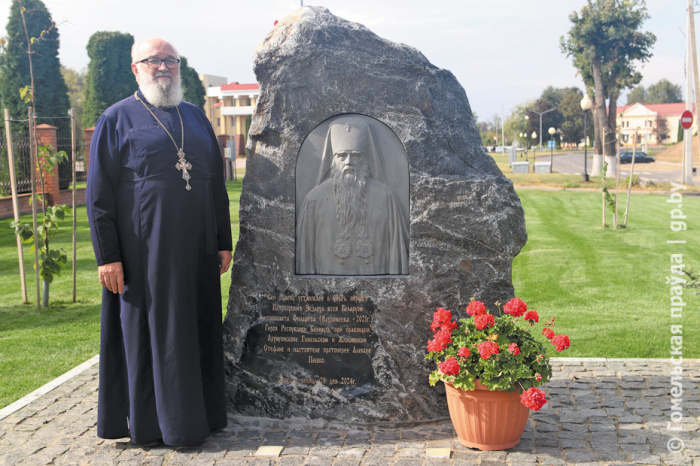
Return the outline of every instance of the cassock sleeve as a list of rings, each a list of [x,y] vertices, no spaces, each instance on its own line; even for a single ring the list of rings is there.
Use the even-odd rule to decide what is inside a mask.
[[[117,217],[116,194],[121,168],[120,146],[115,121],[103,114],[98,120],[90,145],[89,170],[86,191],[87,212],[90,225],[93,247],[98,265],[122,261],[117,230]]]

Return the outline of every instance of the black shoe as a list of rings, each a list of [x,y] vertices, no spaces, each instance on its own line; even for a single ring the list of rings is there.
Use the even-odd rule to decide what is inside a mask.
[[[143,443],[137,443],[132,440],[131,442],[135,447],[144,448],[154,447],[159,446],[163,444],[163,442],[161,439],[157,439],[152,441]]]

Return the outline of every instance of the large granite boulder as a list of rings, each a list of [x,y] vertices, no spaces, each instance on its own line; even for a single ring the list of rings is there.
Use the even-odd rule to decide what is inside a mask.
[[[488,304],[512,298],[511,262],[527,241],[523,211],[512,185],[484,151],[465,91],[450,72],[434,67],[418,50],[382,39],[362,25],[342,20],[321,7],[303,7],[278,23],[255,52],[254,67],[261,91],[249,133],[249,157],[240,206],[240,237],[236,247],[225,332],[226,375],[230,410],[237,413],[277,417],[299,416],[361,422],[429,420],[448,416],[443,393],[427,384],[430,367],[424,359],[427,340],[432,337],[429,327],[435,307],[445,307],[462,316],[472,296]],[[390,186],[397,210],[405,209],[406,236],[408,269],[328,275],[298,268],[297,250],[301,197],[322,178],[318,166],[332,136],[328,127],[335,118],[347,125],[348,134],[360,119],[370,124],[377,152],[390,150],[403,153],[393,162],[384,162],[383,184]],[[338,259],[319,245],[317,254]],[[374,244],[374,255],[390,245]],[[309,152],[318,155],[302,162]]]

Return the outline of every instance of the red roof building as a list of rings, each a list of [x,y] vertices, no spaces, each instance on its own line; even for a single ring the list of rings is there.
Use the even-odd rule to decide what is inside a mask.
[[[632,105],[617,107],[618,121],[622,145],[632,145],[634,141],[634,135],[636,130],[638,145],[649,144],[653,145],[664,144],[673,144],[678,142],[681,115],[686,109],[686,103],[648,104],[637,103]],[[663,119],[667,128],[665,137],[660,138],[663,123]],[[694,134],[697,130],[697,117],[691,129]],[[691,108],[695,116],[695,104]]]
[[[238,157],[246,154],[247,133],[254,110],[260,91],[257,83],[249,83],[227,82],[226,78],[206,75],[200,75],[200,79],[203,83],[206,90],[205,112],[212,125],[215,133],[223,147],[230,147]]]

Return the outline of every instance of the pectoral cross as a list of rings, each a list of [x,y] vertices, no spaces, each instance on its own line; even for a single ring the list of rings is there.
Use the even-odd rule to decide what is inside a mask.
[[[176,164],[176,168],[179,170],[182,170],[183,174],[182,175],[182,179],[186,180],[186,190],[192,190],[188,180],[192,178],[191,177],[188,170],[192,170],[192,165],[186,160],[184,152],[181,149],[178,153],[179,160]]]

